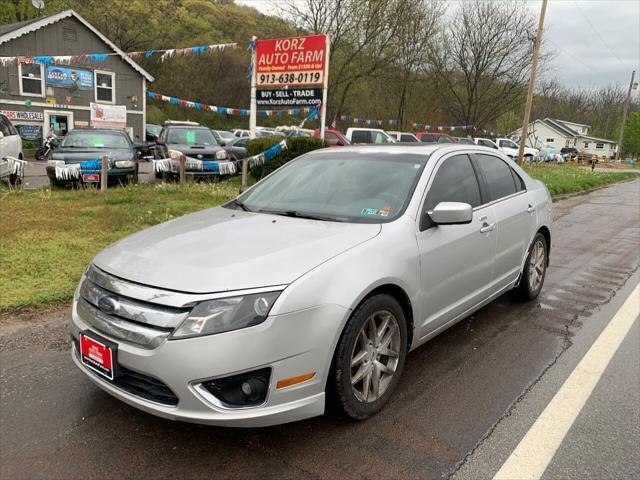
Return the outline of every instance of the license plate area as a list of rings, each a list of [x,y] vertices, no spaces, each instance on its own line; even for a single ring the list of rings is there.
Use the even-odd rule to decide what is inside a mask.
[[[80,359],[83,365],[110,380],[113,381],[116,374],[116,364],[117,344],[99,337],[92,333],[82,332],[79,336]]]
[[[82,179],[84,183],[99,183],[100,181],[100,174],[96,173],[92,173],[88,174],[82,174]]]

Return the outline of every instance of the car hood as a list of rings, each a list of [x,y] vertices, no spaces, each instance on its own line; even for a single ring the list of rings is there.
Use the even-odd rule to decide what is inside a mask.
[[[122,160],[132,160],[135,156],[132,151],[125,149],[95,149],[90,148],[82,149],[77,148],[69,149],[61,148],[55,150],[52,154],[52,160],[64,160],[66,164],[71,164],[91,160],[99,160],[103,155],[107,155],[111,159],[115,161]]]
[[[380,224],[358,224],[321,221],[239,211],[217,207],[179,218],[144,230],[123,239],[104,250],[95,257],[94,264],[106,272],[121,278],[146,285],[189,293],[209,293],[288,284],[322,263],[349,249],[378,235],[381,229]]]

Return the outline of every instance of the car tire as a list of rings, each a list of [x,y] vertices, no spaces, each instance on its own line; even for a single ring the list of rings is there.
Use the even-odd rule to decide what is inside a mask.
[[[548,262],[548,247],[546,239],[541,233],[537,233],[532,243],[524,265],[520,281],[516,289],[516,294],[521,300],[530,301],[538,297],[544,283]]]
[[[329,403],[337,413],[355,420],[363,420],[379,412],[390,398],[398,383],[403,370],[407,349],[407,330],[403,309],[395,298],[386,294],[379,294],[366,299],[352,314],[343,331],[335,351],[328,383],[328,391]]]

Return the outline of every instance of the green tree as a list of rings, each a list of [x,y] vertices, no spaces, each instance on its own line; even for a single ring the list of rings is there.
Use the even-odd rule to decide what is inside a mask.
[[[630,155],[634,158],[637,158],[640,154],[640,112],[636,111],[629,115],[625,128],[622,150],[625,155]]]

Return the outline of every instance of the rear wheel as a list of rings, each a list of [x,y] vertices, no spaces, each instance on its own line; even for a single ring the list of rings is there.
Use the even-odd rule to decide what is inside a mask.
[[[522,300],[533,300],[538,296],[542,288],[545,278],[548,261],[548,246],[545,238],[541,233],[537,233],[534,239],[525,263],[519,284],[516,291]]]
[[[369,417],[382,409],[394,391],[402,373],[407,349],[407,335],[405,319],[402,308],[394,298],[386,294],[379,294],[368,299],[358,307],[346,325],[336,349],[329,381],[329,396],[340,412],[353,419],[361,420]]]

